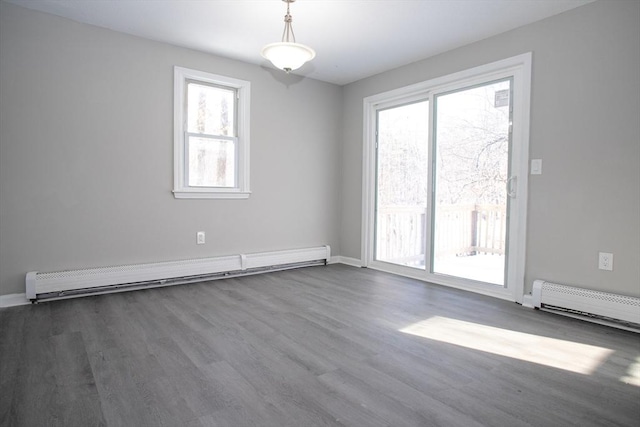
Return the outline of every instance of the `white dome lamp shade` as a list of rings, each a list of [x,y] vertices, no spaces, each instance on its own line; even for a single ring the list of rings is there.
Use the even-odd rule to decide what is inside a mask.
[[[272,62],[272,64],[278,68],[283,70],[288,73],[299,68],[307,62],[312,60],[316,55],[313,49],[305,45],[296,42],[292,27],[292,17],[289,10],[290,3],[296,0],[281,0],[287,3],[287,13],[285,16],[285,26],[281,42],[268,44],[264,46],[261,52],[262,56]]]
[[[299,68],[305,63],[311,60],[315,57],[315,51],[309,47],[303,44],[288,42],[270,43],[262,48],[262,56],[272,62],[274,66],[287,72],[295,70]]]

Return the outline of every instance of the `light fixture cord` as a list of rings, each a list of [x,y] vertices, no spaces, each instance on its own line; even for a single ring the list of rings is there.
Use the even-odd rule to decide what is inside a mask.
[[[290,3],[291,2],[287,1],[287,13],[284,18],[285,25],[282,38],[282,42],[291,42],[295,43],[295,35],[293,31],[292,24],[292,17],[290,13]]]

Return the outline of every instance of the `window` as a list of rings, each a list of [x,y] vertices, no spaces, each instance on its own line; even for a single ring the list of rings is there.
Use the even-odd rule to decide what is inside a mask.
[[[179,198],[248,198],[250,193],[249,188],[249,116],[250,82],[179,67],[174,69],[174,197]]]

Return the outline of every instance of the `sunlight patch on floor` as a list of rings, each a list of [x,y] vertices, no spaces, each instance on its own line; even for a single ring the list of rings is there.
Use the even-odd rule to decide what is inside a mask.
[[[564,340],[514,331],[460,320],[437,316],[411,325],[400,330],[401,332],[447,343],[481,351],[582,374],[592,374],[603,361],[615,351],[610,349]]]
[[[629,366],[626,376],[620,378],[621,381],[627,384],[636,386],[640,387],[640,357],[637,357],[634,363]]]

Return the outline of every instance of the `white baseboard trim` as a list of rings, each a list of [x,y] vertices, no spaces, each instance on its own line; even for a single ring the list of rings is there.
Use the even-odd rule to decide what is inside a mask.
[[[25,293],[17,294],[0,295],[0,308],[15,307],[21,305],[26,305],[31,303],[27,298],[26,292]],[[355,267],[361,267],[362,265],[359,259],[340,256],[332,256],[328,261],[329,264],[344,264],[349,265]]]
[[[218,279],[233,276],[237,277],[249,274],[323,264],[330,258],[330,248],[328,245],[316,247],[212,257],[152,262],[148,263],[105,266],[68,270],[62,269],[57,272],[46,272],[30,271],[25,276],[26,299],[41,301],[59,299],[128,290],[177,285]]]
[[[30,304],[30,301],[26,297],[26,293],[15,293],[17,294],[0,295],[0,308],[5,308],[10,307]]]
[[[5,308],[10,307],[30,304],[30,301],[26,297],[26,293],[15,293],[17,294],[0,295],[0,308]],[[332,256],[327,263],[331,264],[335,264],[339,263],[355,267],[361,267],[361,263],[360,260],[354,258],[339,256]],[[532,296],[529,294],[524,294],[523,299],[522,306],[528,308],[534,308]]]
[[[26,293],[17,293],[15,294],[0,295],[0,308],[5,308],[10,307],[30,304],[30,301],[26,297]],[[329,264],[334,264],[339,263],[351,266],[358,267],[362,267],[360,260],[353,258],[341,256],[332,256],[328,261]]]
[[[535,308],[533,304],[533,298],[531,294],[525,294],[524,296],[523,294],[522,306],[527,308],[531,308],[531,309]]]
[[[362,264],[360,260],[355,258],[340,256],[332,256],[329,261],[329,264],[334,264],[339,263],[351,266],[358,267],[362,267]]]

